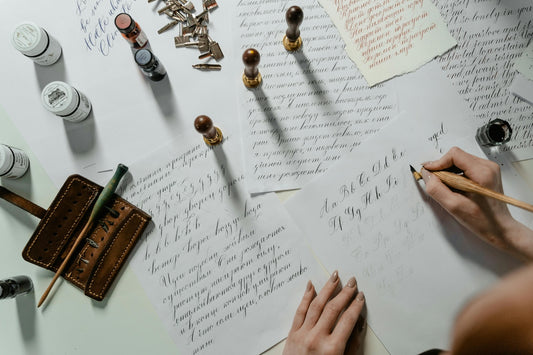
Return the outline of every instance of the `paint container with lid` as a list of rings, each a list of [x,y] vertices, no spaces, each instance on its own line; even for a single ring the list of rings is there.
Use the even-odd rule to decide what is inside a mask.
[[[20,149],[3,144],[0,144],[0,177],[2,177],[14,179],[22,177],[25,174],[29,167],[29,159],[25,153]]]
[[[11,42],[14,47],[23,54],[31,59],[36,63],[44,66],[53,64],[58,61],[62,53],[62,49],[58,41],[51,36],[42,28],[31,22],[23,22],[16,27],[12,35]]]
[[[91,104],[85,95],[67,83],[59,81],[54,81],[45,86],[41,95],[42,103],[47,110],[64,119],[71,122],[79,122],[84,120],[89,114],[91,110]]]
[[[163,79],[166,75],[166,70],[162,64],[154,54],[150,50],[146,49],[140,49],[135,53],[134,57],[136,62],[142,70],[143,74],[153,81],[159,81]]]
[[[33,284],[32,280],[27,276],[21,275],[8,278],[9,279],[0,280],[0,299],[13,298],[19,295],[26,294],[33,290]]]
[[[138,23],[134,21],[130,15],[126,13],[119,13],[115,18],[115,25],[121,34],[130,44],[134,49],[138,49],[143,48],[147,45],[148,39],[144,32],[138,24]]]
[[[497,146],[502,145],[506,143],[511,139],[512,133],[512,128],[508,122],[500,119],[494,119],[478,129],[476,135],[476,139],[480,145],[485,146]]]

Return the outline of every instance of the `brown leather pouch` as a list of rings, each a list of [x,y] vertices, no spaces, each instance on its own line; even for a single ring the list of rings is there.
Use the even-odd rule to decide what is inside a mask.
[[[115,194],[105,210],[87,232],[84,239],[69,261],[62,276],[67,280],[84,291],[86,295],[96,300],[103,300],[106,294],[127,258],[150,221],[151,217],[140,209]],[[66,257],[78,235],[85,225],[98,196],[103,187],[79,175],[72,175],[66,181],[48,209],[46,210],[4,188],[0,188],[0,196],[40,218],[40,222],[23,251],[22,256],[27,261],[55,272]]]

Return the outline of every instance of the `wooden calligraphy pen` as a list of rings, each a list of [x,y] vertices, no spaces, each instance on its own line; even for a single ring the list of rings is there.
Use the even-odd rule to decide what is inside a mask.
[[[94,205],[88,220],[87,222],[75,241],[68,254],[56,272],[52,280],[40,299],[37,307],[40,307],[47,297],[56,281],[62,273],[67,265],[68,262],[83,239],[85,235],[106,205],[111,199],[121,179],[129,169],[124,164],[118,164],[116,171],[110,180],[101,192]]]
[[[450,187],[465,192],[472,192],[504,202],[526,210],[532,212],[533,212],[533,205],[524,202],[507,196],[484,187],[465,177],[448,171],[430,171],[436,176],[445,184]],[[423,178],[421,174],[415,170],[412,166],[410,166],[411,172],[417,181]]]

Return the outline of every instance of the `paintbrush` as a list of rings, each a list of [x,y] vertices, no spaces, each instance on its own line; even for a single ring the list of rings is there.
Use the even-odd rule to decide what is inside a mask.
[[[62,273],[71,257],[83,239],[85,235],[99,215],[111,199],[121,179],[129,169],[124,164],[118,164],[117,168],[111,179],[102,190],[93,207],[91,213],[87,222],[75,241],[66,257],[56,272],[52,280],[40,299],[38,305],[40,307],[50,292],[55,282]]]
[[[436,176],[445,184],[450,187],[460,191],[476,193],[488,197],[510,204],[528,211],[533,212],[533,205],[524,202],[507,196],[503,194],[484,187],[461,175],[447,171],[430,171]],[[410,164],[410,169],[414,177],[417,181],[423,178],[419,172],[417,172]]]

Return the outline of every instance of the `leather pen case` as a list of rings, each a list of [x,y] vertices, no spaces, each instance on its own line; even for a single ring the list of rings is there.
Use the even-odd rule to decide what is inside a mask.
[[[115,194],[108,205],[85,235],[84,239],[68,262],[67,266],[61,276],[77,287],[83,290],[86,295],[96,300],[103,300],[125,262],[150,221],[151,217],[147,213]],[[79,175],[72,175],[66,181],[47,210],[42,208],[4,188],[0,188],[0,196],[41,219],[36,229],[23,250],[22,255],[25,260],[51,271],[56,272],[69,252],[76,238],[87,222],[93,206],[103,187]]]

